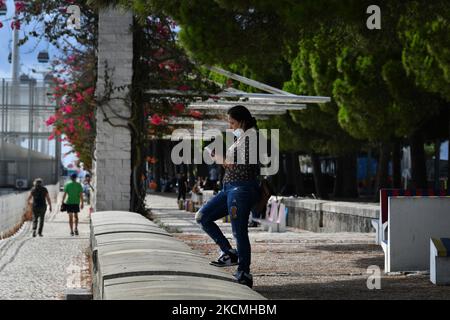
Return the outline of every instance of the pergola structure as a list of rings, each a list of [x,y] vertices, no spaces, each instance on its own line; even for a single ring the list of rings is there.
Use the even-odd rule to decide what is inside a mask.
[[[194,97],[195,102],[191,103],[188,107],[188,109],[201,111],[205,114],[217,118],[214,120],[209,119],[201,121],[204,127],[209,128],[215,128],[224,131],[228,128],[228,124],[225,117],[228,109],[235,105],[243,105],[248,109],[256,119],[261,120],[267,119],[271,116],[284,114],[289,110],[303,110],[307,108],[307,104],[313,104],[326,103],[331,101],[330,97],[316,96],[306,96],[296,95],[262,83],[230,72],[217,67],[211,67],[207,66],[206,68],[212,71],[260,90],[267,93],[249,93],[232,88],[227,88],[222,92],[203,101],[204,97],[209,95],[205,93],[199,92],[171,90],[148,90],[149,94],[172,96],[178,96],[182,95]],[[184,118],[173,118],[169,120],[169,124],[187,126],[193,126],[196,120],[191,118],[186,117]]]

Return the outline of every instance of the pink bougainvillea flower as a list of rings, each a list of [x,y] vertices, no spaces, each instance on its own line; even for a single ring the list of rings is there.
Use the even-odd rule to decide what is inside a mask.
[[[53,115],[49,117],[46,122],[46,125],[49,126],[53,125],[56,121],[57,119],[55,118],[57,117]]]
[[[156,52],[154,52],[153,56],[156,58],[158,58],[164,55],[164,51],[165,52],[163,48],[159,48]]]
[[[190,87],[186,85],[181,85],[183,86],[179,86],[178,89],[178,90],[183,91],[187,91],[191,88]]]
[[[20,1],[16,2],[15,1],[15,5],[16,13],[20,13],[20,12],[24,11],[26,6],[24,2]]]
[[[162,123],[162,119],[159,115],[155,114],[151,117],[150,121],[152,124],[157,126],[161,124]]]
[[[76,94],[75,92],[76,98],[76,102],[78,103],[82,103],[84,102],[84,98],[83,95],[77,92]]]
[[[92,129],[90,124],[87,122],[85,122],[84,127],[86,130],[91,130]]]
[[[71,114],[73,111],[73,107],[69,105],[66,106],[62,108],[63,109],[61,110],[67,114]]]
[[[48,139],[49,141],[54,140],[55,137],[53,133],[48,137]]]
[[[191,111],[190,112],[190,116],[194,117],[195,118],[200,118],[202,117],[202,113],[199,111],[193,110]]]
[[[95,90],[95,88],[93,87],[91,87],[85,90],[85,94],[88,96],[92,96],[94,94]]]
[[[19,30],[20,30],[21,24],[19,20],[13,20],[11,23],[11,27],[14,31],[14,29]]]
[[[74,55],[72,55],[67,58],[67,62],[70,63],[74,62],[76,60],[76,56]]]
[[[179,112],[183,112],[185,109],[185,105],[181,103],[177,103],[174,105],[174,109]]]

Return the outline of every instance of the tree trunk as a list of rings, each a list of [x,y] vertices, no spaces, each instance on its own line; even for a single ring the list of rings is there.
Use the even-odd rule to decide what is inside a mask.
[[[335,161],[336,167],[335,179],[334,184],[333,197],[338,198],[343,197],[343,188],[344,172],[343,168],[344,164],[344,161],[342,156],[338,156]]]
[[[300,168],[299,157],[299,152],[295,152],[291,154],[293,158],[292,161],[292,169],[294,177],[295,189],[295,194],[298,196],[304,196],[305,194],[303,175]]]
[[[286,182],[284,191],[282,195],[289,196],[293,195],[296,193],[295,188],[295,184],[296,174],[293,169],[294,155],[292,152],[290,152],[286,154],[285,159],[285,165],[283,168],[285,179]]]
[[[427,188],[426,165],[425,153],[424,148],[424,141],[423,137],[420,132],[412,135],[410,140],[411,146],[411,155],[412,177],[412,188]]]
[[[343,169],[342,196],[348,198],[358,198],[357,177],[357,153],[352,153],[342,157],[343,159]]]
[[[377,187],[376,191],[375,198],[378,199],[379,190],[383,188],[387,188],[388,186],[388,170],[390,157],[389,156],[389,146],[388,144],[383,142],[380,146],[379,151],[379,158],[377,172],[377,181],[376,185]]]
[[[314,183],[315,185],[316,197],[320,199],[328,199],[328,196],[324,190],[323,179],[321,170],[320,161],[318,155],[312,152],[311,157],[313,172]]]
[[[435,155],[434,164],[434,186],[435,190],[439,190],[440,188],[440,151],[441,143],[440,139],[436,139],[435,144]]]
[[[134,102],[131,107],[131,121],[134,125],[131,129],[131,163],[132,173],[130,181],[131,186],[130,203],[130,211],[144,214],[147,212],[145,205],[146,188],[144,184],[145,170],[145,157],[147,153],[148,143],[146,132],[146,126],[144,112],[144,108],[140,107],[144,104],[144,92],[139,87],[139,82],[142,77],[139,66],[140,62],[140,45],[143,33],[138,27],[133,32],[133,73],[131,93],[131,98]],[[134,20],[134,24],[138,23]]]
[[[288,184],[286,168],[286,160],[287,156],[286,153],[282,153],[281,156],[281,161],[280,165],[281,165],[279,172],[279,186],[280,194],[284,196],[288,187],[287,184]]]
[[[161,182],[162,168],[163,163],[162,165],[163,160],[161,156],[162,153],[161,142],[159,139],[155,139],[154,141],[153,139],[153,156],[156,157],[156,162],[154,166],[154,181],[156,182],[157,186],[156,192],[157,191],[161,191],[160,180]]]
[[[401,144],[399,141],[395,141],[393,144],[392,156],[393,176],[393,188],[401,188]]]

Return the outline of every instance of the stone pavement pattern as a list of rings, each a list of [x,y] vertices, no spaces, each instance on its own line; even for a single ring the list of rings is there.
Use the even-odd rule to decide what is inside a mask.
[[[89,244],[89,208],[85,208],[79,215],[79,236],[70,236],[67,213],[59,211],[60,205],[53,204],[53,213],[47,212],[43,233],[43,237],[32,238],[32,227],[31,222],[26,222],[14,236],[0,241],[0,300],[7,299],[22,299],[26,300],[45,299],[63,299],[66,288],[88,287],[90,285],[88,261],[87,255]],[[61,194],[58,202],[61,203]]]
[[[252,273],[254,277],[254,290],[269,299],[450,299],[450,287],[438,287],[431,284],[428,274],[406,274],[382,275],[381,290],[368,290],[367,283],[369,266],[378,265],[383,272],[384,264],[384,255],[381,247],[374,244],[375,235],[371,233],[316,233],[290,228],[284,233],[267,233],[258,228],[251,228],[249,234],[252,247]],[[176,198],[170,194],[152,194],[147,197],[147,206],[151,208],[154,219],[180,239],[212,260],[218,257],[218,248],[194,221],[194,213],[178,210],[176,204]],[[230,224],[219,221],[218,224],[227,238],[232,239]],[[232,273],[235,267],[224,268]]]

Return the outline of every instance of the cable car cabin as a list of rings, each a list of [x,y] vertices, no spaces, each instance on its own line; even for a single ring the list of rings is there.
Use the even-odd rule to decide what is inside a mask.
[[[49,53],[46,51],[41,51],[40,53],[39,51],[38,58],[38,62],[41,63],[48,63],[49,61]]]
[[[8,56],[8,61],[11,65],[12,61],[12,53],[10,52]]]
[[[0,16],[5,16],[7,12],[7,8],[6,4],[2,1],[0,1],[1,5],[0,3]]]
[[[30,78],[28,75],[22,74],[22,76],[21,74],[19,78],[20,82],[20,83],[24,84],[29,83],[31,79]]]
[[[52,82],[52,81],[54,77],[51,73],[47,73],[44,78],[44,81],[47,82]]]

